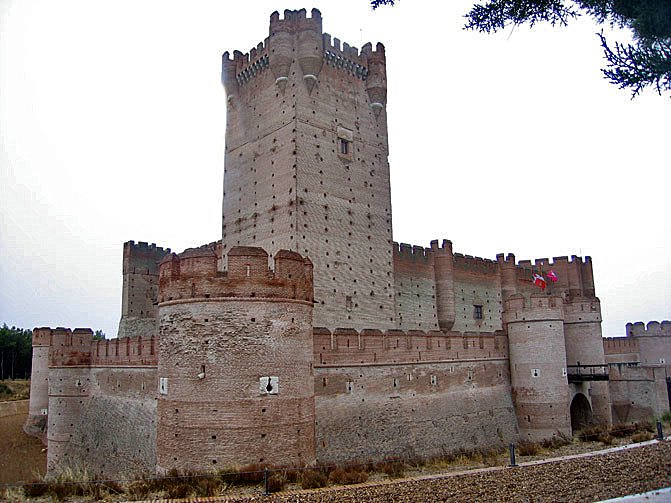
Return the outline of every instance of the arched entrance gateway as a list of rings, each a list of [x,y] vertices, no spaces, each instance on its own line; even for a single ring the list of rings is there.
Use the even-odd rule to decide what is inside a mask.
[[[574,397],[570,405],[571,425],[573,431],[579,430],[592,422],[592,410],[589,402],[585,395],[581,393],[577,393]]]

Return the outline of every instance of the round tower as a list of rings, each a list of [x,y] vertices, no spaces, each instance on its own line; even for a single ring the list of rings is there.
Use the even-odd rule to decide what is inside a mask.
[[[228,50],[222,54],[222,68],[221,81],[226,93],[229,102],[238,94],[238,84],[236,79],[237,67],[237,60],[230,58]]]
[[[434,257],[435,282],[436,288],[436,305],[439,328],[443,331],[447,331],[451,329],[455,321],[454,267],[454,262],[452,244],[450,240],[443,240],[441,248],[438,247],[438,241],[436,240],[431,242],[431,247]]]
[[[157,463],[159,472],[171,469],[210,470],[232,465],[305,465],[315,462],[314,428],[315,422],[312,321],[312,263],[295,253],[283,249],[275,255],[273,272],[268,268],[268,256],[262,248],[234,247],[228,251],[226,272],[216,272],[217,256],[212,249],[191,250],[165,258],[160,268],[159,313],[159,389],[157,445]]]
[[[375,52],[372,49],[372,45],[369,42],[362,47],[362,53],[366,56],[368,64],[368,75],[366,81],[366,89],[369,99],[370,105],[377,117],[386,106],[387,94],[386,59],[385,50],[383,43],[377,43]]]
[[[51,341],[51,329],[47,327],[33,329],[32,342],[32,364],[30,388],[29,415],[23,428],[27,434],[39,437],[46,445],[46,437],[48,406],[48,377],[49,371],[48,366],[49,348]]]
[[[288,80],[289,72],[293,59],[293,43],[294,35],[292,27],[294,12],[290,10],[284,10],[284,19],[280,19],[278,12],[272,12],[270,19],[269,40],[268,44],[269,52],[269,66],[276,80],[274,81],[283,94]]]
[[[505,309],[503,315],[507,328],[509,343],[509,355],[512,391],[521,437],[533,441],[549,438],[559,433],[566,435],[571,435],[571,427],[569,409],[569,389],[567,379],[562,305],[560,298],[539,294],[532,294],[527,302],[521,294],[511,294],[504,302]]]
[[[303,79],[310,94],[316,82],[322,67],[324,54],[322,35],[322,20],[320,11],[316,9],[312,9],[312,18],[306,18],[306,13],[305,9],[300,9],[297,14],[297,53],[299,65],[303,74]]]
[[[81,419],[90,399],[90,371],[92,338],[93,334],[91,329],[74,329],[57,328],[52,331],[52,342],[49,357],[49,378],[48,427],[47,436],[48,440],[47,475],[53,475],[68,466],[67,450],[74,433],[80,426]]]

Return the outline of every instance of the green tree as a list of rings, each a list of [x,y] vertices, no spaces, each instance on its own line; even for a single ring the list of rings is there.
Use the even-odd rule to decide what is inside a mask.
[[[101,330],[97,330],[94,332],[93,339],[94,340],[105,340],[106,338],[106,337],[105,333]]]
[[[507,26],[527,23],[531,26],[541,22],[564,26],[571,20],[583,15],[591,16],[597,23],[631,29],[635,44],[616,43],[610,46],[603,33],[598,34],[608,64],[602,71],[608,80],[621,88],[631,90],[633,98],[650,85],[660,94],[671,90],[671,2],[666,0],[490,0],[485,3],[475,5],[466,16],[467,21],[465,28],[487,33],[499,31]]]
[[[582,15],[588,15],[601,25],[605,24],[632,30],[634,44],[616,42],[610,45],[602,32],[598,34],[607,64],[602,71],[605,78],[622,89],[630,89],[633,99],[646,87],[653,87],[659,95],[671,91],[671,0],[490,0],[475,5],[466,16],[465,28],[486,33],[496,32],[510,25],[527,24],[531,26],[541,22],[562,26]],[[383,5],[394,5],[396,0],[372,0],[371,5],[374,10]]]
[[[0,379],[29,378],[32,366],[32,331],[8,326],[4,323],[0,329]]]

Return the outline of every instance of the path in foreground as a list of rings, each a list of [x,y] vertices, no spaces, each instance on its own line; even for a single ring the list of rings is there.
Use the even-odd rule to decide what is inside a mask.
[[[267,497],[215,498],[202,500],[210,501],[319,502],[442,502],[505,501],[546,502],[592,502],[630,494],[645,492],[671,485],[671,442],[664,442],[610,453],[535,465],[496,469],[468,474],[437,476],[432,478],[407,480],[323,490],[280,493]]]

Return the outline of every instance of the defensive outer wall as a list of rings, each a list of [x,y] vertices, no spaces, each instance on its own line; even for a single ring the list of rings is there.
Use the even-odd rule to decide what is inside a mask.
[[[264,250],[240,246],[219,258],[216,245],[209,245],[165,256],[160,264],[156,335],[93,341],[90,329],[34,329],[34,346],[48,350],[35,352],[33,367],[47,377],[34,381],[29,424],[34,426],[48,412],[49,473],[54,473],[64,466],[85,464],[94,472],[107,475],[162,471],[172,468],[208,470],[235,463],[300,464],[358,461],[398,456],[432,457],[462,448],[487,447],[523,438],[541,438],[571,431],[570,403],[577,394],[585,395],[594,411],[592,419],[599,422],[597,402],[587,383],[557,385],[565,376],[567,352],[562,350],[567,305],[559,289],[552,294],[524,296],[525,285],[506,283],[503,317],[505,330],[489,332],[442,330],[367,330],[312,328],[312,263],[292,251],[279,251],[271,262]],[[663,369],[637,365],[634,359],[611,365],[612,416],[620,421],[646,419],[669,410]],[[515,279],[525,279],[524,268],[510,255],[486,266],[505,269],[515,265]],[[601,349],[624,344],[629,355],[631,343],[605,339]],[[594,298],[578,310],[590,314]],[[217,263],[226,263],[227,271],[219,271]]]
[[[454,252],[451,241],[433,241],[428,248],[393,242],[388,158],[386,53],[383,44],[365,44],[360,50],[322,32],[321,13],[302,10],[271,14],[268,38],[248,52],[222,55],[222,82],[228,95],[222,239],[178,254],[145,242],[124,243],[122,311],[118,339],[95,342],[90,329],[35,328],[30,410],[25,430],[48,441],[50,475],[69,465],[85,465],[96,474],[111,475],[184,469],[214,470],[232,464],[297,464],[378,460],[388,457],[433,457],[461,448],[488,447],[522,439],[536,440],[571,432],[585,424],[646,419],[669,411],[666,381],[671,354],[668,322],[627,325],[627,338],[602,340],[600,302],[596,296],[591,258],[572,257],[516,261],[512,253],[490,260]],[[533,273],[557,276],[543,291],[532,283]]]

